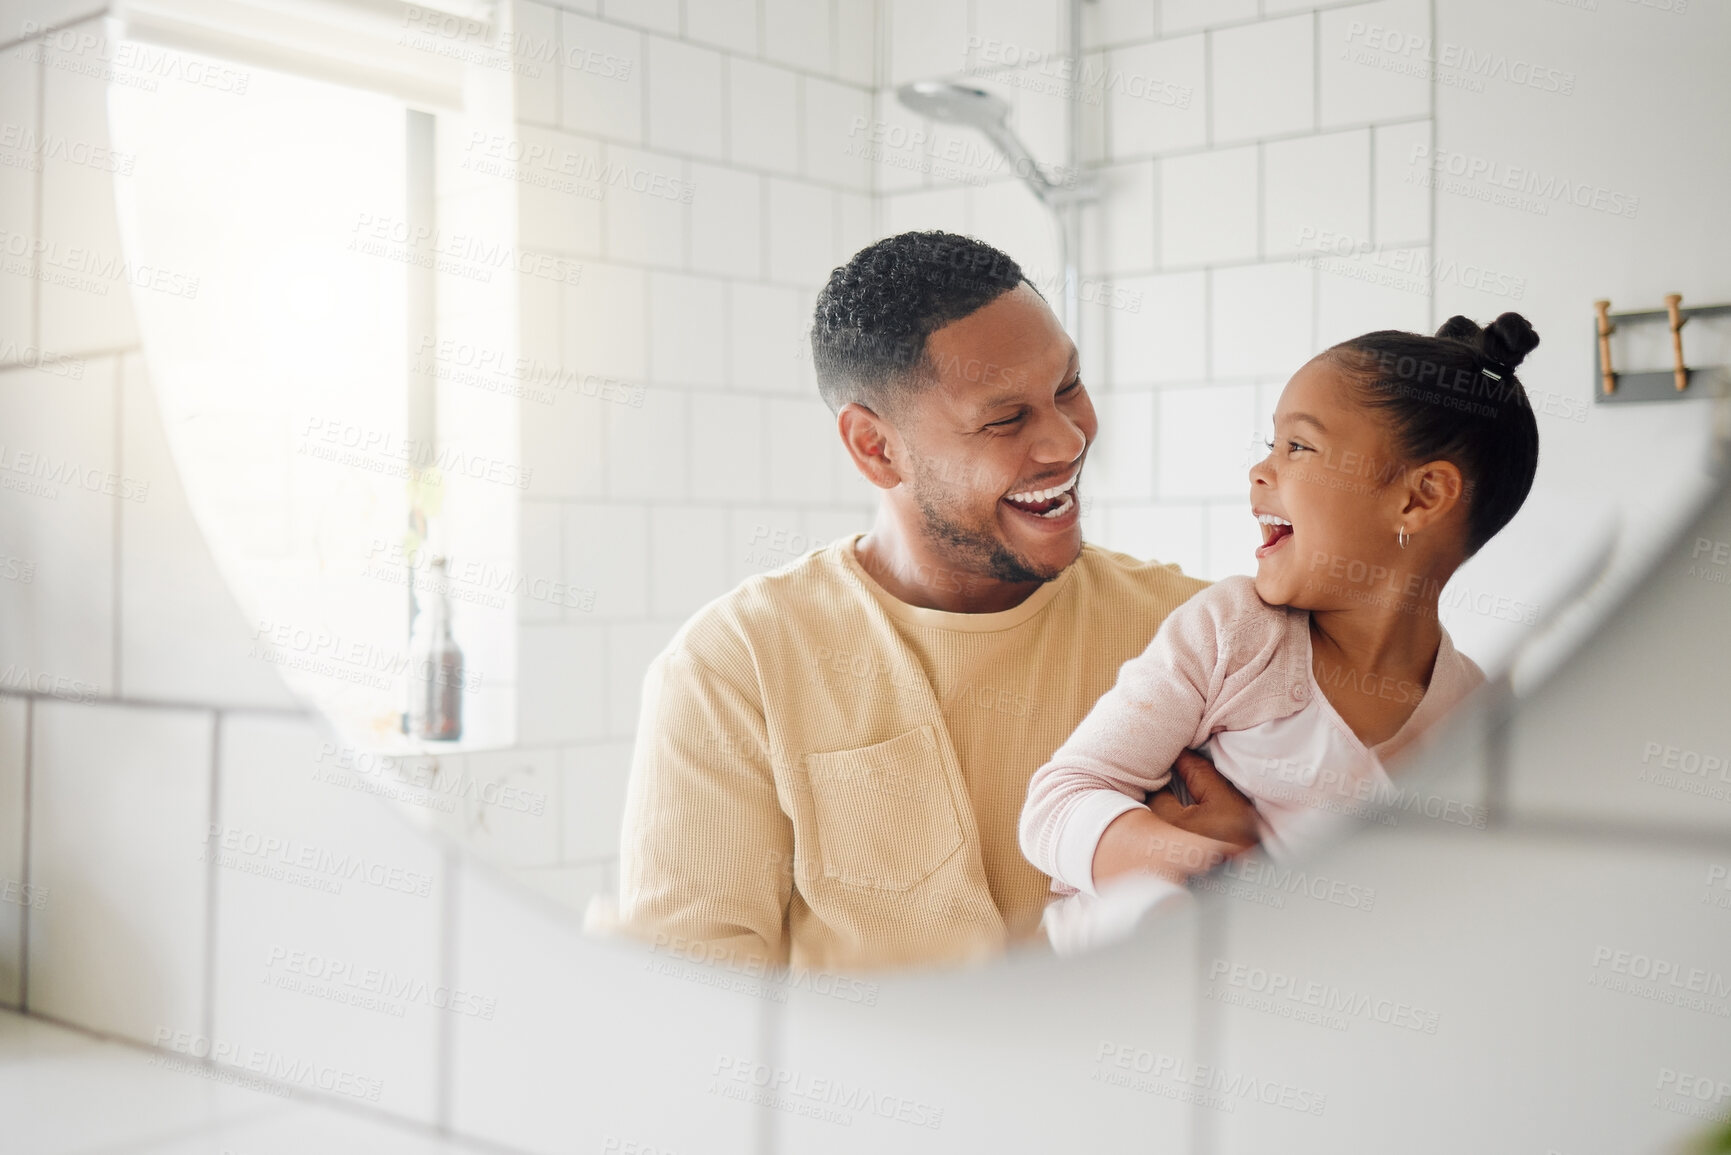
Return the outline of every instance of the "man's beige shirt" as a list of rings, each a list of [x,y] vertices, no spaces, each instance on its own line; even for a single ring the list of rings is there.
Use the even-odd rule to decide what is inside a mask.
[[[909,606],[882,589],[854,555],[857,533],[747,582],[697,612],[652,664],[646,677],[622,832],[619,927],[689,957],[839,970],[978,959],[1035,935],[1050,881],[1019,853],[1016,825],[1031,775],[1068,737],[1128,659],[1142,652],[1168,613],[1207,584],[1167,566],[1085,544],[1078,560],[1014,609],[970,615]]]

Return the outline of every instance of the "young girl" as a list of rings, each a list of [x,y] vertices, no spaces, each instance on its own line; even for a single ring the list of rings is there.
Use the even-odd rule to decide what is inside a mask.
[[[1456,569],[1512,518],[1528,495],[1539,455],[1537,425],[1515,369],[1539,340],[1524,317],[1507,312],[1485,329],[1457,315],[1430,337],[1395,331],[1374,332],[1329,348],[1295,373],[1280,396],[1269,455],[1250,470],[1252,511],[1263,531],[1255,578],[1230,576],[1196,595],[1168,617],[1145,651],[1122,667],[1116,683],[1031,781],[1019,828],[1021,850],[1068,898],[1047,908],[1046,930],[1059,950],[1086,944],[1109,918],[1092,898],[1111,879],[1118,893],[1164,888],[1149,873],[1180,883],[1238,849],[1158,819],[1143,798],[1167,783],[1174,758],[1187,747],[1203,747],[1218,770],[1252,801],[1263,847],[1279,858],[1393,789],[1382,763],[1407,747],[1484,679],[1476,664],[1455,650],[1436,613],[1442,588]]]

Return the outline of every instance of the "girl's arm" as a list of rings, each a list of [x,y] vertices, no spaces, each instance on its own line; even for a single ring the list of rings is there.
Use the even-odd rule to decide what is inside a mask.
[[[1028,860],[1067,888],[1094,893],[1096,878],[1096,853],[1106,832],[1123,821],[1136,838],[1109,846],[1103,877],[1136,869],[1172,869],[1179,864],[1160,857],[1169,852],[1184,858],[1219,852],[1226,844],[1181,830],[1155,817],[1142,800],[1168,782],[1175,757],[1198,739],[1213,691],[1220,651],[1218,618],[1210,611],[1211,591],[1203,591],[1170,614],[1144,652],[1122,665],[1116,683],[1097,702],[1073,734],[1033,776],[1019,826],[1020,846]]]
[[[1154,795],[1147,810],[1130,810],[1110,824],[1097,843],[1092,868],[1096,885],[1123,874],[1153,872],[1178,883],[1259,842],[1259,824],[1254,805],[1203,757],[1188,750],[1180,754],[1174,769],[1196,800],[1187,807],[1167,791]]]

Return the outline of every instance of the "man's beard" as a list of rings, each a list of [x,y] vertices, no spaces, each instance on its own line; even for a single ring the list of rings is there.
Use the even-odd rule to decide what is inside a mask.
[[[1016,553],[994,533],[991,525],[971,526],[960,520],[961,503],[945,499],[948,495],[940,485],[933,484],[927,471],[916,467],[916,486],[913,496],[924,518],[926,535],[932,540],[943,544],[957,568],[1007,583],[1048,582],[1058,577],[1064,567],[1048,571]]]

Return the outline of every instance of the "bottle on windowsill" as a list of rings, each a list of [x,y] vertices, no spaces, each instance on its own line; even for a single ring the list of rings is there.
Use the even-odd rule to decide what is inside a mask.
[[[448,561],[442,556],[431,559],[432,588],[416,616],[409,643],[408,664],[408,700],[404,727],[406,735],[420,740],[457,741],[462,735],[463,654],[452,636],[448,584]]]

